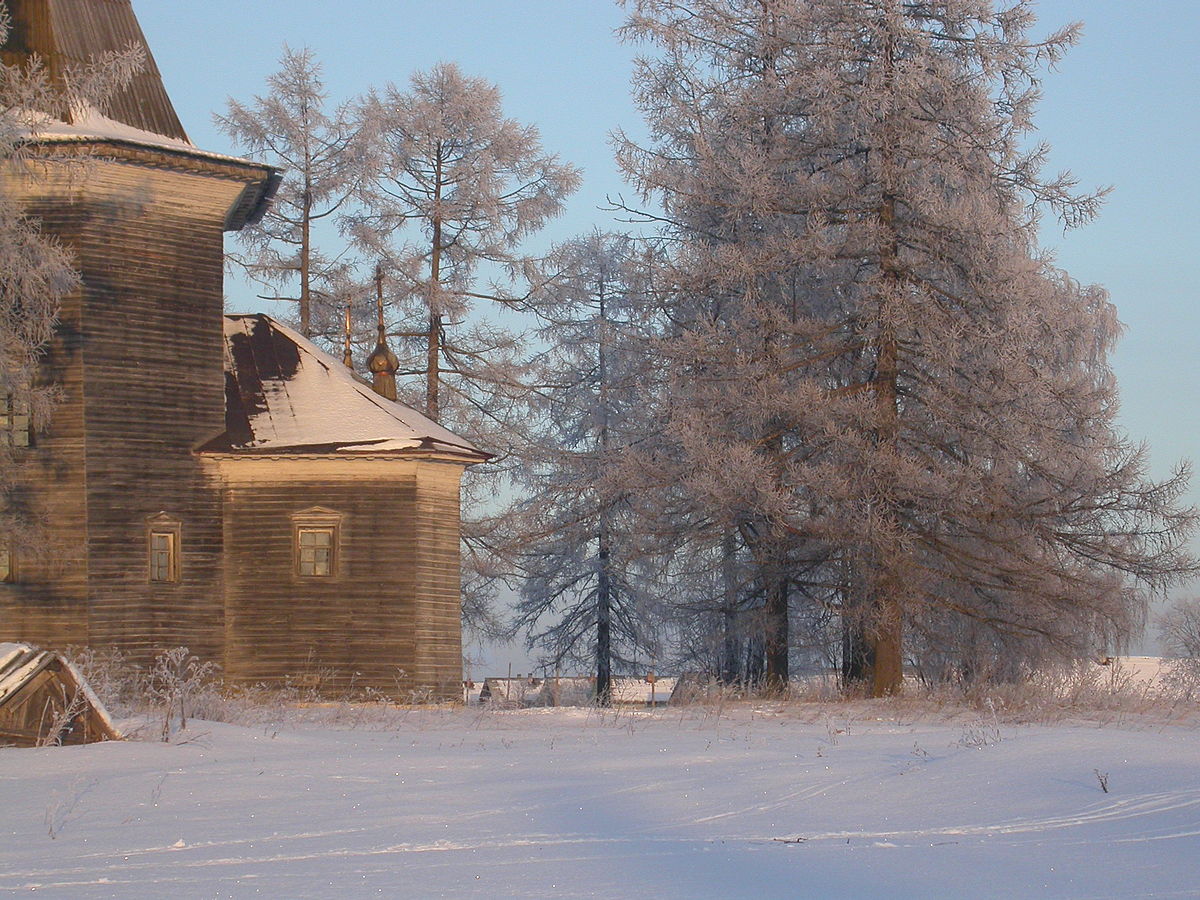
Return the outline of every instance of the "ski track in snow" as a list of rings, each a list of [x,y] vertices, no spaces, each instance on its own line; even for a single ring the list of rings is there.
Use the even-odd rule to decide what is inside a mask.
[[[1200,843],[1200,757],[1196,731],[1185,727],[1147,731],[1051,726],[1013,728],[990,747],[965,746],[959,726],[939,724],[861,723],[831,742],[825,725],[766,718],[712,724],[651,714],[620,723],[565,713],[482,719],[452,712],[400,732],[277,730],[279,741],[252,730],[216,724],[206,746],[133,744],[63,750],[0,751],[0,893],[65,897],[220,896],[454,896],[861,897],[888,883],[892,897],[1012,896],[1162,898],[1200,896],[1200,875],[1191,871]],[[1093,773],[1097,765],[1112,772],[1113,794],[1102,794]],[[62,820],[54,841],[46,830],[56,808]],[[974,871],[991,873],[975,883],[962,880]]]

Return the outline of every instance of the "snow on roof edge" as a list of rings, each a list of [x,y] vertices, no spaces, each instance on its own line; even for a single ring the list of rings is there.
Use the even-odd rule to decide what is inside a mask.
[[[478,455],[486,459],[491,455],[406,404],[386,399],[375,392],[368,382],[345,367],[344,363],[323,350],[310,340],[280,321],[265,313],[226,313],[225,318],[230,320],[261,319],[293,343],[299,351],[330,373],[342,378],[363,399],[368,401],[382,412],[414,433],[413,439],[385,438],[374,440],[352,439],[338,443],[337,453],[363,453],[426,449],[437,452],[437,448],[427,444],[440,445],[452,451]],[[268,453],[289,448],[301,450],[306,444],[283,444],[274,446],[265,445],[244,448],[249,451]]]
[[[94,110],[88,110],[78,123],[68,123],[34,111],[22,111],[11,115],[25,123],[24,135],[31,141],[49,143],[78,143],[93,140],[110,140],[152,149],[173,151],[216,161],[261,166],[267,164],[239,157],[201,149],[190,142],[140,129],[107,117]]]

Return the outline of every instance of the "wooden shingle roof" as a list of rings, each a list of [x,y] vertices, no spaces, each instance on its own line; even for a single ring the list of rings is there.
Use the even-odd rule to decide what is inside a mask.
[[[33,54],[40,57],[52,79],[60,83],[65,70],[84,66],[97,55],[112,51],[123,51],[131,45],[141,47],[145,54],[145,66],[126,88],[111,98],[104,113],[109,118],[139,130],[186,142],[188,138],[165,90],[158,70],[133,11],[130,0],[6,0],[13,26],[8,42],[0,51],[0,57],[6,65],[24,65]]]

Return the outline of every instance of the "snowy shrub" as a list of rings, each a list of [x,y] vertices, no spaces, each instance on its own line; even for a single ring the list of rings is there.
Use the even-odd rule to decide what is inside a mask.
[[[119,717],[128,717],[145,711],[147,700],[146,674],[140,667],[133,663],[126,653],[116,648],[99,649],[90,647],[73,647],[67,649],[67,656],[78,669],[109,712]]]
[[[210,661],[203,661],[191,654],[187,647],[180,646],[160,653],[156,658],[148,674],[147,695],[160,708],[162,717],[162,741],[168,741],[172,733],[172,724],[177,714],[179,731],[187,728],[188,715],[204,693],[215,691],[216,687],[214,682],[217,665]]]

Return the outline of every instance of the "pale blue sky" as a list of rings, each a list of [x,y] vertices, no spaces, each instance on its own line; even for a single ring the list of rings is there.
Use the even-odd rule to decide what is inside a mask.
[[[1085,187],[1111,185],[1114,189],[1099,220],[1066,236],[1049,228],[1046,241],[1060,249],[1059,262],[1078,280],[1107,286],[1128,329],[1114,359],[1123,394],[1122,422],[1132,437],[1151,443],[1153,470],[1162,475],[1178,458],[1195,457],[1200,420],[1192,394],[1200,380],[1196,258],[1200,243],[1200,152],[1197,119],[1200,109],[1200,5],[1194,0],[1155,0],[1141,5],[1124,0],[1041,0],[1039,33],[1076,19],[1085,22],[1084,40],[1045,81],[1045,98],[1037,121],[1042,137],[1053,145],[1052,167],[1072,169]],[[615,126],[640,129],[640,118],[627,97],[632,49],[619,43],[612,33],[623,15],[609,0],[459,0],[383,2],[367,0],[207,0],[204,4],[162,0],[133,0],[135,8],[180,117],[194,142],[207,149],[229,151],[228,141],[212,127],[211,116],[231,95],[243,100],[262,91],[284,44],[311,47],[323,64],[332,96],[341,100],[443,60],[456,60],[468,74],[485,77],[501,86],[507,114],[540,127],[546,148],[585,169],[584,186],[547,233],[555,241],[612,222],[599,208],[607,195],[624,191],[606,141]],[[252,307],[256,302],[248,291],[230,289],[233,307]],[[1190,493],[1200,503],[1200,479]]]

